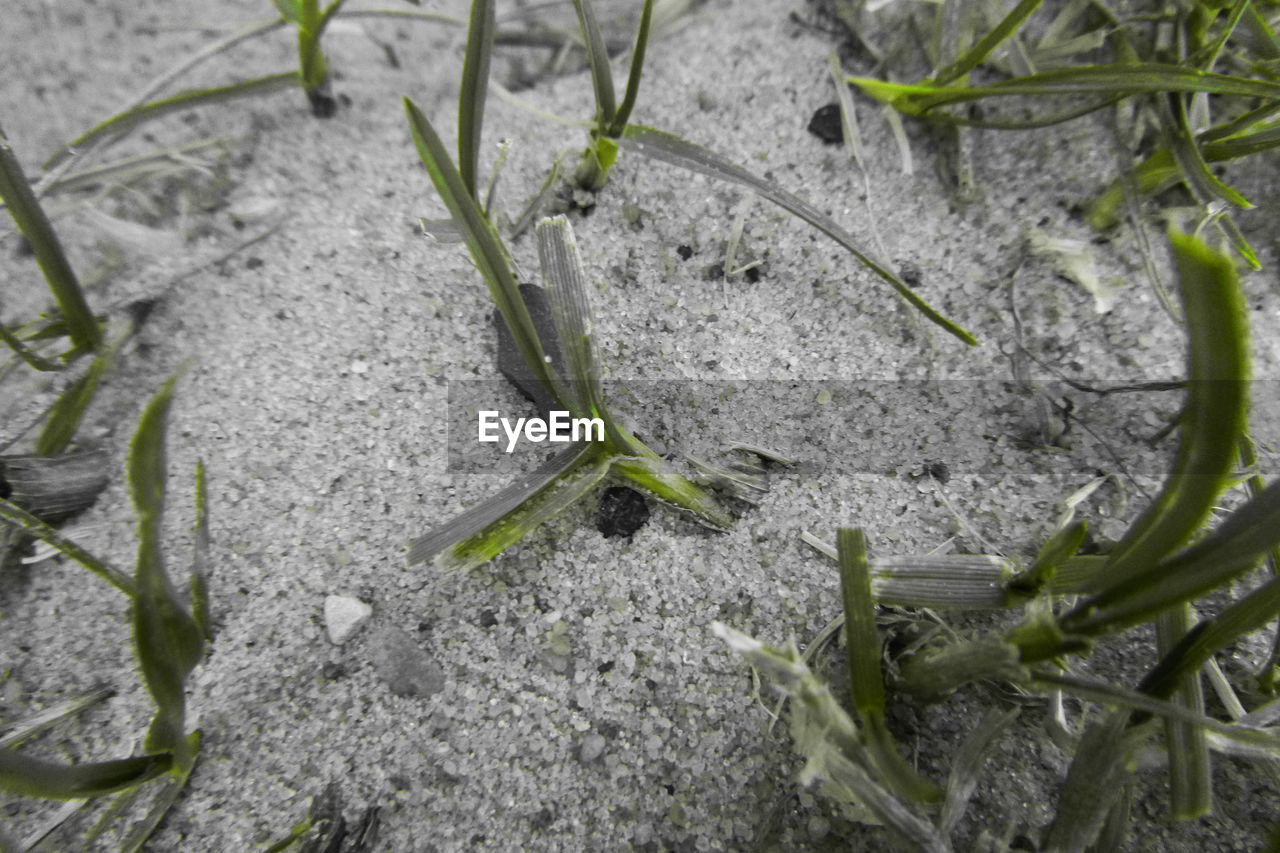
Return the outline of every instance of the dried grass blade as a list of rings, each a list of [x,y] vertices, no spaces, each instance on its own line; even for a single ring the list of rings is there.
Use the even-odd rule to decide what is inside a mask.
[[[790,193],[701,147],[677,136],[640,125],[629,125],[622,134],[620,143],[648,157],[715,178],[745,186],[813,226],[841,245],[866,267],[893,287],[902,297],[931,321],[968,345],[976,345],[976,338],[931,307],[894,273],[858,248],[853,238],[832,219]]]

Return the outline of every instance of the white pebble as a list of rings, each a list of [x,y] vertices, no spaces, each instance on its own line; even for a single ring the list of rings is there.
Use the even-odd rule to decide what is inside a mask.
[[[336,645],[341,645],[347,640],[368,620],[372,613],[372,607],[357,599],[344,596],[330,595],[324,601],[324,618],[329,640]]]

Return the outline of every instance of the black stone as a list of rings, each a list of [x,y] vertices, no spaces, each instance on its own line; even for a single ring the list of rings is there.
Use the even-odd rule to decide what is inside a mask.
[[[601,499],[596,518],[596,527],[605,538],[618,537],[629,537],[647,522],[650,514],[649,508],[644,496],[629,488],[615,485],[606,490]]]
[[[818,109],[812,116],[807,127],[808,131],[819,138],[826,144],[839,144],[844,141],[844,137],[839,104],[832,102]]]
[[[677,247],[676,251],[679,257],[683,260],[688,260],[694,253],[693,249],[687,245],[681,245]]]
[[[536,405],[542,418],[547,418],[554,405],[551,395],[534,376],[516,346],[514,339],[500,313],[495,311],[491,319],[497,333],[497,362],[500,372],[528,399]],[[560,375],[564,375],[564,363],[554,329],[551,308],[544,289],[532,284],[520,284],[520,292],[545,352],[551,359],[551,364]]]
[[[493,610],[486,609],[482,611],[479,616],[479,625],[484,628],[495,627],[498,623],[496,615]]]

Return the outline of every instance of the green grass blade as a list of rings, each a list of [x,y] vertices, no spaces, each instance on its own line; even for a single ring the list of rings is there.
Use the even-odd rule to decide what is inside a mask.
[[[1015,78],[980,87],[945,87],[928,83],[902,84],[870,78],[850,77],[849,81],[877,100],[892,104],[901,111],[914,115],[923,115],[936,107],[968,102],[990,97],[1095,94],[1112,97],[1151,93],[1205,93],[1248,98],[1280,99],[1280,82],[1203,72],[1181,66],[1161,63],[1129,63],[1110,65],[1086,65]]]
[[[732,525],[733,518],[710,493],[682,476],[663,460],[655,456],[617,456],[612,459],[611,470],[626,479],[632,485],[669,505],[689,512],[699,521],[713,529],[722,530]]]
[[[1167,651],[1163,657],[1142,682],[1139,689],[1153,696],[1164,698],[1171,696],[1184,675],[1198,671],[1216,652],[1228,647],[1240,637],[1262,629],[1280,614],[1280,578],[1273,578],[1242,598],[1223,609],[1216,616],[1201,622],[1181,637],[1178,643]]]
[[[1059,568],[1069,559],[1074,556],[1083,544],[1087,533],[1087,524],[1081,520],[1055,532],[1040,550],[1033,564],[1025,571],[1012,578],[1006,588],[1018,598],[1034,596],[1046,585],[1051,583]]]
[[[853,238],[832,219],[790,193],[707,150],[675,135],[639,125],[629,125],[622,134],[621,143],[646,156],[685,169],[744,186],[803,220],[832,239],[852,254],[857,260],[890,285],[908,302],[933,322],[966,344],[974,345],[978,342],[972,335],[933,309],[904,282],[885,266],[875,261],[856,246]]]
[[[875,620],[875,604],[872,596],[870,571],[867,558],[865,536],[861,529],[840,528],[837,532],[837,556],[841,585],[847,662],[853,705],[865,722],[870,717],[883,717],[885,710],[885,696],[883,678],[880,668],[881,650]]]
[[[578,500],[605,477],[608,471],[608,460],[597,446],[588,444],[568,448],[532,473],[519,479],[497,494],[430,533],[410,542],[406,561],[410,566],[432,559],[437,567],[444,570],[470,569],[483,565],[538,526]]]
[[[881,662],[881,647],[875,621],[875,610],[864,534],[860,529],[840,528],[837,533],[838,564],[841,582],[847,662],[853,704],[867,733],[867,744],[871,759],[880,772],[882,781],[900,796],[915,802],[939,801],[943,795],[936,786],[917,775],[899,752],[885,721],[885,694]]]
[[[120,846],[122,853],[139,853],[161,822],[188,782],[201,748],[202,733],[197,730],[190,733],[184,741],[184,749],[174,767],[153,797],[150,805],[142,820],[132,826]]]
[[[100,762],[69,765],[33,758],[8,749],[0,749],[0,789],[24,796],[59,800],[95,797],[134,787],[167,771],[172,766],[173,756],[167,753]]]
[[[0,497],[0,521],[22,530],[29,535],[49,545],[61,554],[97,575],[129,597],[133,597],[135,590],[134,580],[123,571],[95,557],[59,533],[55,528],[8,500]]]
[[[644,0],[639,24],[635,41],[623,100],[611,122],[607,131],[608,136],[615,137],[622,133],[628,122],[637,100],[644,65],[652,18],[654,0]]]
[[[60,149],[42,165],[46,170],[54,168],[66,158],[84,149],[90,148],[107,137],[124,133],[140,125],[178,111],[267,94],[300,85],[303,79],[298,71],[288,71],[215,87],[180,92],[169,97],[137,106],[105,119]]]
[[[67,332],[76,351],[85,352],[97,350],[102,343],[102,334],[97,321],[89,307],[56,233],[33,191],[4,133],[0,129],[0,195],[18,230],[28,242],[67,327]]]
[[[459,174],[450,161],[445,147],[429,122],[417,107],[407,97],[404,102],[415,146],[441,198],[462,230],[470,253],[521,354],[533,374],[555,398],[557,383],[544,357],[544,352],[536,330],[520,295],[518,286],[510,266],[509,257],[495,229],[483,215],[474,196],[468,191]]]
[[[205,468],[202,460],[197,460],[195,471],[195,519],[193,527],[194,546],[190,581],[191,613],[206,643],[213,639],[208,586],[208,555],[210,539],[209,535]]]
[[[478,163],[482,137],[483,117],[488,86],[490,60],[493,49],[496,13],[494,0],[472,0],[459,98],[458,135],[458,167],[463,185],[469,195],[478,202]]]
[[[65,450],[72,442],[85,412],[95,395],[102,377],[110,367],[122,339],[115,344],[100,350],[84,373],[61,394],[50,410],[34,446],[34,452],[43,455],[51,455]]]
[[[0,325],[0,341],[2,341],[29,366],[38,371],[45,372],[56,372],[63,369],[63,364],[44,358],[32,349],[26,346],[24,342],[2,325]]]
[[[590,67],[596,104],[595,124],[598,129],[609,129],[617,116],[616,97],[608,50],[592,5],[591,0],[573,0],[581,28]]]
[[[1186,181],[1203,204],[1216,197],[1242,209],[1254,207],[1249,201],[1211,172],[1205,159],[1193,136],[1187,114],[1185,101],[1180,96],[1171,96],[1167,99],[1172,101],[1163,112],[1167,134],[1175,160]]]
[[[1243,433],[1248,399],[1248,341],[1243,299],[1232,262],[1193,237],[1170,234],[1189,342],[1187,399],[1182,438],[1171,473],[1163,489],[1141,517],[1134,522],[1114,550],[1102,581],[1111,589],[1149,568],[1184,543],[1203,524],[1234,466],[1239,436]]]
[[[1210,534],[1196,544],[1150,568],[1132,579],[1086,601],[1062,618],[1063,627],[1070,631],[1093,632],[1136,624],[1165,608],[1193,598],[1219,586],[1250,570],[1272,549],[1280,545],[1280,484],[1272,484],[1266,491],[1233,513]]]
[[[1172,817],[1176,820],[1187,820],[1202,816],[1212,810],[1213,800],[1209,752],[1204,729],[1195,724],[1184,721],[1165,719],[1165,744],[1168,757]],[[1157,648],[1160,654],[1167,654],[1189,628],[1189,606],[1184,603],[1162,612],[1156,619]],[[1196,715],[1204,715],[1204,693],[1199,671],[1187,671],[1179,677],[1173,701]]]
[[[942,69],[931,78],[931,82],[939,86],[944,86],[962,77],[975,68],[990,55],[992,51],[1011,36],[1039,6],[1042,0],[1021,0],[998,24],[952,64]]]
[[[136,592],[133,609],[134,642],[144,681],[158,708],[147,742],[147,748],[179,752],[184,748],[185,680],[203,655],[204,645],[200,628],[178,598],[163,565],[160,542],[165,496],[165,437],[167,416],[177,376],[166,381],[144,409],[129,449],[127,477],[137,519],[139,545],[135,577]]]

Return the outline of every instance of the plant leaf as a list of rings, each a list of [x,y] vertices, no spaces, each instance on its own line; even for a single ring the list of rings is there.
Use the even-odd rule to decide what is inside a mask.
[[[20,233],[25,237],[34,252],[36,261],[56,302],[75,350],[81,352],[96,351],[103,340],[97,320],[89,308],[78,280],[69,263],[59,239],[30,185],[4,133],[0,129],[0,196]]]
[[[943,836],[949,836],[965,812],[968,802],[976,788],[979,776],[999,737],[1020,715],[1017,707],[1004,710],[994,708],[990,709],[975,728],[965,739],[957,753],[946,786],[946,794],[938,824]]]
[[[83,375],[76,379],[58,398],[50,410],[33,448],[36,454],[50,455],[62,452],[70,445],[86,410],[94,397],[102,376],[110,366],[116,353],[117,347],[111,346],[99,351]]]
[[[745,186],[813,226],[841,245],[866,267],[889,284],[908,302],[934,323],[967,344],[974,345],[978,342],[972,335],[933,309],[904,282],[885,266],[875,261],[856,246],[853,238],[832,219],[788,192],[707,150],[672,134],[639,125],[628,125],[620,139],[620,143],[648,157],[715,178]]]
[[[613,137],[618,136],[626,126],[637,100],[649,36],[654,4],[654,0],[644,0],[630,64],[627,83],[623,100],[611,122],[606,135]]]
[[[136,515],[139,542],[133,612],[134,639],[142,676],[158,708],[147,741],[147,748],[178,752],[183,748],[185,707],[184,689],[186,678],[202,657],[204,646],[200,627],[179,600],[163,565],[160,542],[165,495],[165,436],[167,415],[177,376],[166,381],[144,409],[129,449],[127,477]]]
[[[586,444],[566,449],[532,473],[519,479],[498,493],[428,534],[410,543],[407,558],[408,566],[432,559],[437,567],[444,570],[471,569],[484,564],[538,526],[581,498],[608,473],[609,464],[599,445]]]
[[[493,48],[496,15],[494,0],[472,0],[459,98],[458,135],[458,166],[462,184],[473,200],[480,200],[477,192],[478,159],[482,139],[483,117],[488,86],[490,59]]]
[[[1213,802],[1210,760],[1205,730],[1197,724],[1167,718],[1164,722],[1166,751],[1168,758],[1172,817],[1176,820],[1193,819],[1212,811]],[[1157,646],[1161,655],[1167,654],[1180,638],[1188,632],[1189,606],[1183,603],[1161,612],[1156,619]],[[1197,670],[1184,672],[1179,678],[1172,700],[1191,713],[1204,716],[1204,697],[1200,674]]]
[[[676,508],[688,511],[704,524],[714,529],[722,530],[731,526],[733,519],[711,494],[682,476],[663,459],[653,456],[617,456],[612,459],[611,470],[626,479],[633,486]]]
[[[463,232],[470,253],[522,356],[535,376],[554,398],[557,385],[553,370],[547,365],[543,349],[510,267],[509,257],[495,229],[483,215],[474,196],[468,191],[457,171],[449,160],[446,149],[427,119],[407,97],[404,102],[415,146],[441,198]]]
[[[107,761],[70,765],[33,758],[9,749],[0,749],[0,788],[19,795],[45,799],[74,799],[100,796],[136,786],[167,771],[172,764],[173,756],[167,753]]]
[[[617,114],[616,97],[607,47],[599,26],[591,0],[573,0],[582,32],[591,72],[596,105],[595,123],[598,129],[607,129],[612,125]]]
[[[302,84],[302,79],[299,71],[289,71],[236,82],[217,87],[183,91],[171,96],[126,110],[100,122],[61,148],[45,161],[42,168],[50,170],[72,155],[94,146],[105,137],[124,133],[142,124],[168,114],[196,107],[267,94]]]
[[[66,557],[92,572],[131,598],[135,591],[134,581],[123,571],[93,556],[59,533],[55,528],[8,500],[0,497],[0,520],[21,530],[47,544]]]
[[[943,86],[965,75],[985,60],[996,47],[1011,36],[1039,6],[1042,0],[1021,0],[1018,4],[990,31],[954,62],[936,73],[929,81],[936,85]]]

